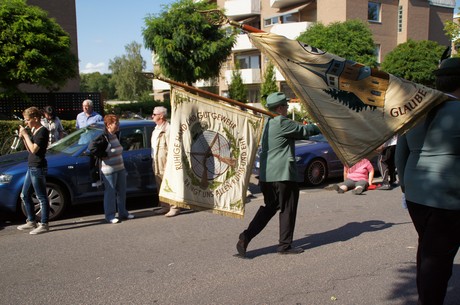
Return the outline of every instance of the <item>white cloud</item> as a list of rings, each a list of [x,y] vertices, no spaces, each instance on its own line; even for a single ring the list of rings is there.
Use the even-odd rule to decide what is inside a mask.
[[[91,63],[87,63],[85,66],[85,68],[80,70],[80,73],[85,74],[87,74],[97,72],[102,73],[106,73],[105,63],[104,62],[100,62],[96,64]]]

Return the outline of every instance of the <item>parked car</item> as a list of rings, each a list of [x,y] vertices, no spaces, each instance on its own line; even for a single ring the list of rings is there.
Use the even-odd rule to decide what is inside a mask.
[[[298,173],[297,176],[299,184],[300,183],[312,186],[317,186],[323,184],[327,179],[332,178],[343,177],[343,165],[324,136],[321,134],[309,137],[309,140],[300,140],[296,141],[295,150],[295,155]],[[257,156],[253,173],[257,176],[260,167],[258,154]],[[373,158],[371,161],[374,166],[375,172],[378,173],[378,169],[376,163],[377,158]]]
[[[47,191],[50,204],[50,220],[59,218],[69,206],[81,203],[103,201],[103,187],[93,187],[90,174],[90,158],[87,144],[103,132],[104,124],[101,122],[92,126],[75,131],[57,142],[49,146],[46,156],[48,162],[47,185]],[[120,120],[120,142],[124,149],[123,156],[125,167],[127,171],[127,197],[154,195],[156,191],[155,181],[152,170],[152,165],[150,138],[156,123],[150,120]],[[27,168],[27,150],[8,155],[0,156],[0,209],[15,212],[22,210],[25,215],[24,208],[21,202],[20,195]],[[33,195],[36,213],[40,213],[38,200]]]

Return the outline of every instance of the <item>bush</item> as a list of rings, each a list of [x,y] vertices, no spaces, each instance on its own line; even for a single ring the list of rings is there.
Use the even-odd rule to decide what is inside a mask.
[[[15,134],[15,130],[18,130],[20,125],[23,123],[17,120],[0,120],[0,143],[5,143],[6,139]],[[61,122],[63,126],[66,133],[68,134],[76,130],[76,121],[74,120],[61,120]]]

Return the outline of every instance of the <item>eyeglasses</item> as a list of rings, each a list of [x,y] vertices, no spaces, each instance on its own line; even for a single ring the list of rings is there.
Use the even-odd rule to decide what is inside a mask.
[[[154,112],[152,115],[153,116],[162,115],[159,113],[155,114]]]

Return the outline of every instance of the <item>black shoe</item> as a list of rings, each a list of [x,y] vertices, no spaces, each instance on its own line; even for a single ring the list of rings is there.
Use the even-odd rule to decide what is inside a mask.
[[[240,257],[245,257],[246,253],[246,250],[249,242],[246,237],[244,233],[241,233],[239,236],[239,240],[236,245],[237,250]]]
[[[340,186],[336,184],[336,185],[333,186],[333,188],[336,192],[337,190],[337,193],[341,194],[345,192],[344,191],[343,189],[339,187]]]
[[[363,193],[364,189],[363,187],[356,187],[356,188],[352,190],[352,193],[355,195],[359,195]]]
[[[278,254],[300,254],[304,252],[305,251],[301,248],[297,247],[295,248],[289,248],[284,250],[278,251]]]
[[[393,188],[388,184],[382,184],[381,186],[376,189],[380,190],[390,190]]]

